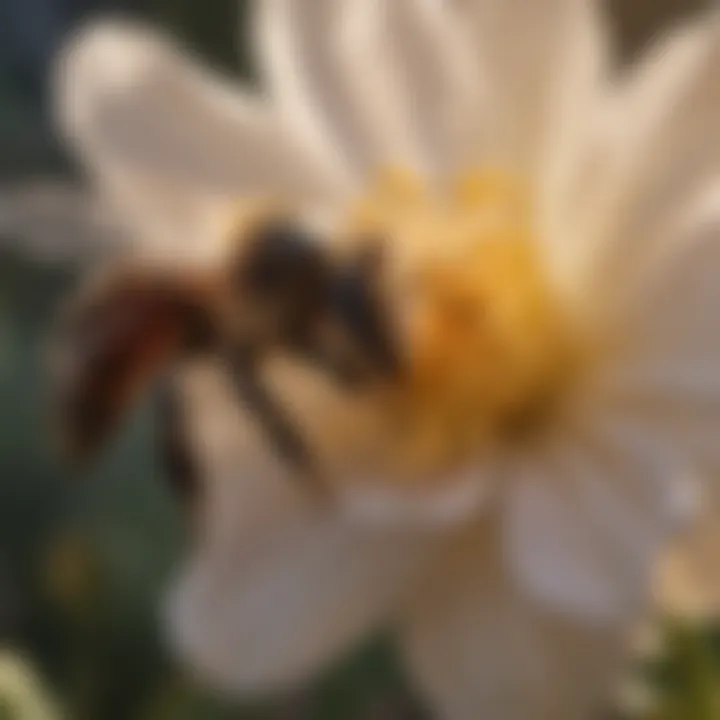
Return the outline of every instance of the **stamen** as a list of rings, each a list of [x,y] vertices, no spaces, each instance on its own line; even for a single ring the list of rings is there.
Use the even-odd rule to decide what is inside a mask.
[[[387,440],[381,452],[381,464],[391,464],[394,476],[412,478],[461,463],[488,450],[488,446],[540,427],[555,403],[573,354],[572,332],[546,279],[531,232],[532,223],[523,189],[511,176],[494,172],[462,176],[446,196],[431,193],[416,180],[395,173],[387,174],[351,213],[351,224],[385,238],[394,259],[402,294],[401,345],[405,351],[406,370],[402,379],[388,388],[381,399]]]

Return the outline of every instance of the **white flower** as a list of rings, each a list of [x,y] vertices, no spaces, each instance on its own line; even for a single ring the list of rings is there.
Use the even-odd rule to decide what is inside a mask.
[[[407,325],[403,327],[412,381],[382,397],[361,432],[359,405],[313,374],[294,367],[277,367],[276,387],[332,470],[340,506],[335,512],[315,507],[266,447],[227,390],[227,380],[216,367],[193,368],[186,379],[187,401],[206,480],[200,505],[201,531],[172,596],[171,617],[176,646],[208,680],[226,689],[250,691],[303,680],[377,626],[393,622],[410,670],[429,700],[448,718],[584,718],[612,679],[622,631],[644,611],[654,560],[693,502],[693,480],[715,461],[720,413],[720,334],[714,312],[720,305],[720,199],[717,182],[720,169],[720,26],[713,16],[668,35],[623,78],[612,77],[607,43],[592,3],[581,0],[262,0],[255,5],[255,34],[266,97],[238,91],[198,69],[181,51],[146,30],[116,23],[84,32],[63,58],[59,91],[61,120],[95,180],[135,229],[141,249],[201,255],[222,250],[216,220],[237,197],[291,200],[308,221],[322,222],[327,233],[378,231],[388,240]]]

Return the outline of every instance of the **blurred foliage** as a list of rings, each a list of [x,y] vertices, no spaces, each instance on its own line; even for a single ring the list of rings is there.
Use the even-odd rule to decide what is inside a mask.
[[[101,465],[82,478],[70,478],[58,462],[50,442],[42,364],[44,339],[58,301],[76,279],[70,269],[39,265],[0,249],[0,572],[0,641],[23,654],[0,662],[0,720],[40,720],[57,716],[74,720],[318,720],[417,717],[388,643],[376,639],[300,696],[256,708],[230,707],[201,694],[172,664],[163,649],[157,609],[167,579],[182,552],[183,538],[177,515],[155,460],[150,406],[143,408]],[[649,720],[718,720],[720,716],[720,632],[674,623],[665,628],[666,652],[642,665],[636,682],[657,703]],[[236,0],[138,0],[123,4],[164,24],[215,65],[249,75],[248,53],[237,49],[238,31],[243,38],[244,13],[238,13]],[[40,99],[20,91],[0,66],[0,180],[65,169]],[[611,0],[625,52],[641,44],[669,14],[694,9],[702,0]],[[46,709],[22,715],[9,683],[49,698]]]
[[[645,699],[650,699],[650,706],[646,720],[712,720],[720,718],[720,633],[716,627],[710,627],[683,620],[667,620],[660,630],[664,645],[662,651],[652,658],[647,658],[638,669],[638,685]]]

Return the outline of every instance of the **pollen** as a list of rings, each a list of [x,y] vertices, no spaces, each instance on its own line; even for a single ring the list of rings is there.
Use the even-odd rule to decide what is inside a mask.
[[[398,330],[406,367],[401,379],[383,391],[384,443],[382,464],[391,464],[394,476],[413,478],[461,465],[500,443],[518,442],[542,429],[553,409],[574,360],[573,332],[547,279],[535,236],[529,203],[521,185],[511,176],[495,172],[472,173],[457,179],[450,191],[440,193],[424,186],[412,175],[390,170],[354,209],[349,227],[368,236],[385,238],[396,275],[393,281],[399,308]]]

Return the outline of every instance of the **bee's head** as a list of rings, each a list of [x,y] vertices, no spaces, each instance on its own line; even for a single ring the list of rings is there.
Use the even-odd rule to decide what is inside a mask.
[[[313,332],[314,326],[327,303],[328,293],[334,270],[332,260],[316,238],[291,221],[275,219],[256,226],[250,231],[243,232],[235,244],[235,249],[217,281],[222,288],[226,323],[226,335],[234,335],[238,342],[250,341],[254,346],[286,344],[293,341],[300,342]]]
[[[232,295],[230,307],[233,320],[240,323],[240,333],[302,354],[333,369],[345,378],[367,379],[397,372],[397,359],[381,283],[382,253],[379,243],[364,243],[352,250],[334,254],[327,243],[296,224],[285,220],[276,220],[259,226],[239,244],[240,250],[230,266]]]
[[[336,380],[368,381],[397,372],[397,360],[378,279],[381,258],[376,248],[335,258],[323,243],[292,222],[274,221],[261,224],[244,234],[229,260],[214,270],[173,272],[144,267],[116,268],[77,297],[57,327],[53,372],[56,411],[65,446],[79,459],[94,454],[108,438],[134,402],[167,369],[200,354],[225,356],[242,355],[259,363],[269,350],[291,353],[323,366]]]

